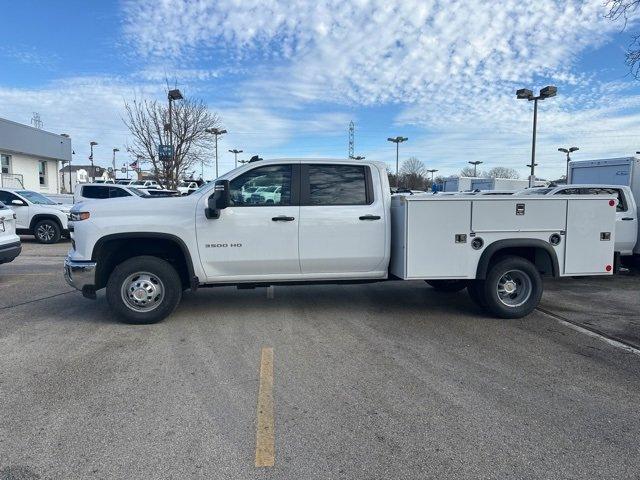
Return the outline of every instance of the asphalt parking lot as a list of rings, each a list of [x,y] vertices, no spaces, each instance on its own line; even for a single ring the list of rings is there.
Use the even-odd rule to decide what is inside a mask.
[[[64,284],[60,268],[69,243],[43,247],[24,236],[23,255],[0,268],[0,479],[124,478],[305,478],[385,479],[418,478],[638,478],[640,419],[640,356],[572,328],[565,319],[634,345],[638,337],[640,275],[633,273],[613,278],[568,279],[547,282],[541,309],[523,320],[508,321],[486,318],[463,293],[439,294],[422,282],[337,286],[276,287],[273,297],[264,289],[240,291],[230,287],[187,292],[177,311],[163,323],[149,326],[122,325],[110,314],[102,293],[96,301],[87,300]],[[275,455],[273,467],[255,467],[257,408],[262,348],[273,348],[273,407]]]

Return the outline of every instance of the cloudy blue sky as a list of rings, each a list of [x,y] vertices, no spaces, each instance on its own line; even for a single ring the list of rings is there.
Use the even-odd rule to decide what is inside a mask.
[[[122,121],[123,101],[135,98],[164,98],[164,77],[174,80],[185,94],[200,97],[220,116],[229,133],[221,143],[221,171],[229,170],[233,162],[230,147],[263,156],[346,157],[347,130],[350,119],[356,123],[356,154],[395,163],[395,149],[385,138],[401,134],[410,138],[401,148],[401,159],[414,156],[444,174],[454,174],[470,160],[482,160],[486,166],[510,166],[525,176],[530,153],[532,105],[515,99],[514,91],[519,87],[540,88],[547,84],[558,85],[558,96],[539,105],[538,173],[550,179],[565,171],[557,146],[580,146],[576,159],[629,155],[640,149],[640,83],[628,75],[623,53],[636,27],[633,20],[626,26],[604,19],[603,1],[442,0],[366,1],[149,0],[112,2],[1,0],[3,16],[0,46],[0,116],[28,124],[33,112],[40,112],[46,130],[71,134],[78,164],[87,160],[89,140],[97,140],[96,159],[107,166],[113,146],[124,150],[128,136]]]

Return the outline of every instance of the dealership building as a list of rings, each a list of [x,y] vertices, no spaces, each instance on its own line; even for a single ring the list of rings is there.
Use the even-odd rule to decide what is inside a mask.
[[[71,162],[72,156],[71,139],[67,136],[46,131],[0,118],[0,186],[7,188],[22,188],[44,193],[59,193],[62,187],[58,173],[60,162],[65,163]]]

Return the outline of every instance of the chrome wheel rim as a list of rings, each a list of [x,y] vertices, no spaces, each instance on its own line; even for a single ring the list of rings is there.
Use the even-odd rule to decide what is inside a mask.
[[[50,241],[55,237],[55,232],[53,226],[49,224],[43,224],[39,225],[36,231],[36,234],[40,240],[45,241]]]
[[[524,304],[531,297],[532,289],[532,282],[529,276],[524,272],[520,270],[510,270],[502,275],[498,281],[497,286],[497,296],[501,303],[508,307],[518,307]]]
[[[128,276],[122,284],[121,289],[121,297],[125,304],[131,309],[138,312],[148,312],[153,310],[161,304],[164,298],[165,290],[163,283],[158,276],[148,272],[137,272]]]

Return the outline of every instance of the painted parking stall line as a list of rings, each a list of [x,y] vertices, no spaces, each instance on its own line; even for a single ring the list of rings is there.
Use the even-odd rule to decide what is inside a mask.
[[[255,467],[272,467],[275,462],[275,438],[273,387],[273,348],[266,347],[261,349],[261,356],[257,413],[256,449],[255,462]]]

